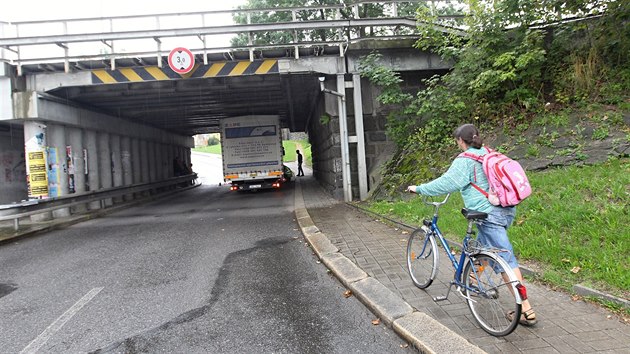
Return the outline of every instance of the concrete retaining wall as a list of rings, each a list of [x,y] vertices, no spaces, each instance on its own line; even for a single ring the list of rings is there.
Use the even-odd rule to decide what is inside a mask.
[[[28,191],[25,178],[26,174],[24,147],[24,133],[20,125],[14,124],[0,124],[0,184],[1,188],[0,199],[0,204],[8,204],[12,202],[26,199]]]

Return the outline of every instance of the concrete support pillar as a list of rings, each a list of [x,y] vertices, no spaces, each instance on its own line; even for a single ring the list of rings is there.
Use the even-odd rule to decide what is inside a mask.
[[[170,159],[172,165],[172,163],[173,159],[178,158],[181,162],[183,166],[186,166],[186,162],[185,158],[181,152],[178,145],[169,145]],[[169,172],[169,177],[174,177],[174,169],[170,167]]]
[[[190,155],[185,147],[181,146],[178,146],[179,154],[182,158],[184,165],[187,169],[190,167]]]
[[[68,150],[71,155],[71,162],[69,161],[68,171],[70,179],[73,183],[74,187],[74,192],[78,194],[85,193],[86,189],[85,169],[83,134],[83,130],[79,128],[67,128],[66,130],[69,149]],[[72,209],[73,213],[81,213],[86,211],[88,207],[84,204],[73,206]]]
[[[133,178],[132,179],[132,184],[137,184],[142,182],[141,163],[141,150],[140,141],[136,138],[132,138],[130,144],[131,142],[131,152],[132,174]]]
[[[131,149],[131,141],[130,137],[126,136],[122,136],[120,139],[121,156],[122,174],[122,180],[123,186],[130,186],[133,182],[132,152]],[[133,199],[133,193],[131,194],[124,195],[124,200],[128,201]]]
[[[156,143],[151,141],[150,141],[146,143],[148,148],[147,150],[148,154],[147,155],[149,167],[149,182],[153,182],[157,180],[157,170],[156,147]]]
[[[168,168],[167,169],[166,178],[169,178],[174,177],[174,171],[172,166],[177,152],[174,146],[169,144],[165,144],[167,155],[167,164]]]
[[[172,170],[172,158],[170,158],[171,151],[168,144],[161,144],[161,148],[162,168],[161,180],[164,180],[168,178],[173,175]]]
[[[158,181],[162,179],[162,157],[161,144],[156,142],[155,141],[154,146],[153,157],[155,161],[155,166],[156,170],[155,175],[155,181]]]
[[[111,188],[113,186],[112,169],[112,162],[110,146],[110,137],[108,133],[103,132],[98,134],[98,149],[99,169],[100,185],[101,189]],[[103,205],[107,207],[113,205],[113,202],[111,198],[103,200]]]
[[[186,166],[191,167],[192,162],[191,157],[191,149],[186,147],[184,147],[184,153],[186,157],[187,163],[188,165]],[[194,170],[193,171],[194,173]]]
[[[366,159],[365,144],[365,138],[363,120],[363,108],[361,84],[361,78],[359,73],[353,75],[353,90],[354,112],[357,148],[358,172],[360,200],[366,200],[368,196],[368,183]]]
[[[166,179],[174,176],[172,165],[173,157],[174,153],[171,145],[169,144],[163,144],[163,151],[165,163],[164,166],[164,171],[163,178]]]
[[[87,181],[87,190],[92,191],[96,191],[100,189],[100,178],[98,146],[97,137],[97,133],[92,130],[85,130],[84,138],[86,158],[85,158],[87,165],[88,176]],[[89,209],[94,210],[99,209],[101,204],[98,200],[93,202],[89,203]]]
[[[50,124],[47,126],[48,136],[48,147],[50,172],[49,175],[49,187],[51,197],[58,197],[69,195],[68,184],[68,174],[66,156],[66,134],[64,125]],[[70,216],[70,208],[61,208],[53,211],[53,217],[58,218]]]
[[[112,134],[110,137],[110,144],[112,159],[112,169],[113,183],[113,187],[118,187],[123,186],[123,171],[122,167],[121,144],[121,140],[119,135]],[[114,197],[114,203],[119,203],[123,201],[122,195],[121,197]]]
[[[162,179],[162,163],[161,156],[162,158],[161,146],[159,143],[155,142],[153,144],[153,158],[155,162],[155,172],[154,181],[158,181]]]
[[[342,174],[344,197],[344,201],[348,202],[352,202],[352,192],[351,177],[350,160],[347,121],[346,106],[345,91],[345,81],[344,74],[337,74],[337,92],[342,95],[338,99],[339,124],[340,132],[340,138],[342,165]]]
[[[149,148],[150,144],[145,140],[140,140],[140,152],[141,160],[140,158],[141,170],[141,183],[148,183],[150,180],[150,161]]]
[[[47,180],[47,167],[46,158],[47,134],[46,125],[40,122],[32,121],[24,121],[24,128],[25,155],[26,167],[26,172],[29,183],[29,188],[28,193],[29,199],[34,199],[47,198],[49,195],[49,188]],[[31,215],[31,220],[36,222],[48,220],[52,219],[52,212]]]

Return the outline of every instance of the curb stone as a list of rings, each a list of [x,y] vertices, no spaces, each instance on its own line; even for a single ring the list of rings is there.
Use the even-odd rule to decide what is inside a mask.
[[[358,299],[374,312],[386,325],[391,326],[395,320],[413,313],[413,308],[401,298],[373,277],[368,277],[364,279],[350,284],[350,288]]]
[[[368,277],[368,274],[361,269],[349,259],[340,253],[335,253],[326,255],[322,258],[322,262],[335,274],[338,274],[339,279],[345,286],[349,288],[350,284],[364,279]]]
[[[416,312],[398,319],[393,324],[394,329],[404,338],[408,340],[423,353],[484,353],[484,351],[470,343],[461,337],[456,338],[452,336],[446,339],[445,334],[449,329],[426,314],[420,312]],[[418,341],[417,338],[422,338],[422,341]]]
[[[386,287],[376,279],[370,276],[340,252],[314,224],[307,211],[303,200],[301,184],[297,182],[295,189],[295,215],[301,230],[313,250],[343,285],[350,289],[359,300],[402,338],[406,340],[423,353],[439,353],[450,352],[473,353],[486,353],[456,333],[424,313],[417,311],[400,297]]]
[[[339,252],[338,248],[334,246],[330,240],[322,233],[318,231],[317,233],[307,236],[306,237],[308,241],[311,245],[313,250],[317,255],[320,260],[323,256]]]
[[[580,284],[573,285],[573,291],[577,294],[582,296],[595,297],[607,301],[615,303],[623,307],[630,309],[630,301],[608,294],[589,288]]]

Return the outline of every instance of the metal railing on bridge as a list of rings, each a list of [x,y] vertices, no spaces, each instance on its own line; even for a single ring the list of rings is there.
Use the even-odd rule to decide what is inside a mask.
[[[83,61],[100,61],[103,66],[115,70],[118,59],[131,58],[136,66],[154,65],[146,62],[150,57],[159,68],[166,62],[167,48],[179,47],[184,40],[191,44],[186,46],[207,65],[209,53],[224,53],[226,60],[233,59],[232,52],[249,52],[249,60],[254,61],[258,50],[283,48],[295,58],[299,58],[300,49],[309,48],[316,55],[322,55],[323,48],[338,47],[336,54],[343,56],[348,44],[365,39],[365,29],[371,29],[371,38],[384,39],[414,37],[416,25],[413,9],[421,0],[409,1],[391,0],[387,1],[357,1],[350,4],[266,9],[240,9],[213,11],[66,19],[42,21],[0,22],[0,60],[17,66],[18,75],[22,75],[24,65],[37,65],[49,71],[61,71],[54,64],[62,64],[64,72],[95,69],[93,62],[86,65]],[[263,32],[283,32],[290,35],[276,43],[254,43],[254,35]],[[247,44],[234,46],[216,44],[235,34],[247,34]],[[361,17],[361,9],[365,6],[379,6],[384,17]],[[271,17],[278,14],[292,14],[289,22],[261,22],[260,17]],[[328,31],[329,36],[323,39],[313,38],[312,31]],[[246,24],[235,24],[230,20],[235,16],[244,17]],[[310,14],[318,14],[315,20],[302,20]],[[400,6],[405,6],[406,14],[399,13]],[[446,31],[458,31],[452,28],[441,27]],[[129,51],[125,44],[133,47],[134,51]]]

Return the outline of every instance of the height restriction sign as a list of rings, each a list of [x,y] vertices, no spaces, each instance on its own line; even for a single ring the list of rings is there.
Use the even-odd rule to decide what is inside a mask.
[[[191,71],[194,65],[194,56],[191,51],[185,48],[181,47],[174,48],[169,54],[168,61],[169,67],[174,71],[179,74],[183,74],[187,73]]]

